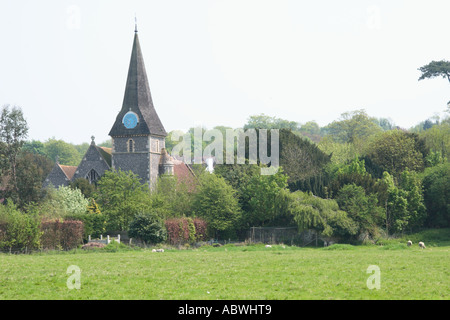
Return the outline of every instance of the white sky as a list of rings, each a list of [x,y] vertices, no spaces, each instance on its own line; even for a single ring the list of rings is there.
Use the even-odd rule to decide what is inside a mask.
[[[138,29],[155,107],[167,131],[184,130],[201,124],[209,128],[218,125],[239,127],[245,124],[249,116],[261,113],[303,123],[314,120],[323,126],[338,118],[344,112],[364,108],[370,116],[391,118],[397,125],[408,128],[444,110],[450,98],[450,84],[443,78],[419,81],[420,72],[416,69],[434,60],[450,60],[449,19],[450,1],[378,0],[318,0],[314,1],[286,0],[168,0],[150,1],[78,0],[0,0],[0,104],[21,105],[30,128],[29,138],[44,141],[52,137],[74,143],[89,142],[92,134],[98,143],[105,141],[122,104],[133,38],[135,12],[138,19]]]

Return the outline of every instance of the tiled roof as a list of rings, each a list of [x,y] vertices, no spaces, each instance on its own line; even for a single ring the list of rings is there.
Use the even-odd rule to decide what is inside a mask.
[[[59,165],[61,169],[67,177],[70,181],[71,180],[75,173],[77,169],[77,167],[75,166],[71,166]]]
[[[190,188],[192,192],[195,186],[196,180],[197,179],[192,169],[187,164],[182,161],[178,160],[174,160],[174,175],[177,177],[178,181],[186,183]]]

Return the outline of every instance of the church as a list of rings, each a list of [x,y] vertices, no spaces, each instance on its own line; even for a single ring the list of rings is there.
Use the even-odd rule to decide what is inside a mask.
[[[192,169],[181,160],[176,160],[168,154],[165,148],[165,140],[167,133],[154,107],[136,27],[122,107],[109,133],[112,140],[112,148],[98,147],[95,143],[95,137],[91,138],[91,144],[80,163],[77,167],[60,165],[57,159],[54,167],[43,183],[43,188],[51,185],[55,187],[68,186],[70,182],[80,178],[85,178],[92,184],[96,183],[107,170],[115,170],[130,171],[137,175],[141,181],[152,188],[161,175],[173,175],[182,179],[194,177]]]

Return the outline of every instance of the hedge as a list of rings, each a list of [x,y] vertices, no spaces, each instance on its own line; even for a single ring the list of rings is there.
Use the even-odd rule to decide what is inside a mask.
[[[167,240],[172,245],[188,243],[193,243],[199,241],[205,241],[207,238],[207,225],[205,221],[201,219],[197,218],[175,218],[173,219],[169,219],[165,221],[165,225],[167,230],[168,235]]]
[[[41,239],[40,243],[42,248],[51,250],[56,249],[69,250],[77,247],[78,245],[83,243],[83,236],[84,230],[82,221],[70,220],[65,221],[55,220],[48,221],[42,221],[40,228],[42,232]]]

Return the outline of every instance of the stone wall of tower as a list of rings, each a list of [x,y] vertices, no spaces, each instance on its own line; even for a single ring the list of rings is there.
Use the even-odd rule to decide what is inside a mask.
[[[132,137],[115,137],[113,140],[112,166],[115,170],[130,171],[139,176],[142,183],[149,183],[150,179],[150,154],[148,150],[149,145],[147,136],[136,136]],[[132,140],[133,145],[133,149],[130,153],[129,146],[130,140]]]
[[[165,140],[163,137],[153,136],[131,136],[129,137],[115,137],[113,140],[112,163],[112,167],[117,170],[127,171],[131,171],[140,177],[142,183],[150,184],[148,185],[151,186],[155,184],[159,176],[159,166],[161,155],[161,149],[165,147]],[[132,145],[132,150],[130,150],[130,142]]]
[[[160,168],[161,150],[166,147],[165,146],[165,140],[163,137],[155,136],[150,136],[149,139],[149,145],[151,146],[150,151],[150,186],[153,187],[157,181],[159,176]]]

